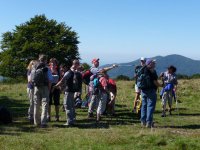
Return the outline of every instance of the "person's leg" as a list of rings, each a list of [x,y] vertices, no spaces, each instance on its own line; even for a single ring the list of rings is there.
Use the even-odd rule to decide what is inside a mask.
[[[88,110],[88,117],[93,117],[93,113],[96,105],[97,104],[96,99],[97,99],[97,95],[92,95],[91,98]]]
[[[155,110],[157,96],[156,95],[156,91],[150,91],[152,92],[148,93],[147,98],[148,96],[147,103],[147,118],[146,123],[147,121],[147,127],[152,127],[153,121],[153,114]]]
[[[60,90],[58,89],[56,89],[55,88],[53,97],[54,99],[55,111],[56,115],[55,116],[56,121],[59,121],[59,112],[60,98]]]
[[[64,107],[65,105],[66,117],[67,123],[64,125],[73,125],[74,123],[74,116],[75,118],[74,109],[74,93],[66,92],[65,92]]]
[[[164,92],[162,96],[162,112],[161,117],[166,117],[166,108],[167,98],[167,94],[168,96],[167,92]]]
[[[168,99],[169,111],[169,115],[171,115],[172,108],[172,104],[173,96],[172,90],[168,92],[169,94],[168,95]]]
[[[140,99],[140,94],[141,93],[137,92],[135,94],[134,104],[133,108],[133,112],[136,112],[137,101]]]
[[[50,91],[49,94],[50,92],[49,97],[49,106],[48,110],[47,119],[50,123],[51,120],[51,106],[53,103],[53,92],[55,91],[52,91],[52,87]]]
[[[116,94],[112,92],[110,92],[111,102],[111,114],[114,115],[115,113],[115,102]]]
[[[42,126],[46,126],[47,124],[47,117],[49,106],[49,91],[48,86],[44,86],[43,88],[42,86],[42,93],[43,91],[42,96],[42,109],[41,120],[41,124]]]
[[[30,105],[28,111],[28,118],[32,123],[34,119],[33,120],[34,112],[34,89],[27,88],[27,92],[29,100]]]
[[[37,126],[41,124],[40,116],[40,112],[41,100],[42,98],[39,90],[38,87],[35,87],[34,90],[34,124],[37,125]]]
[[[136,112],[136,108],[138,99],[140,99],[140,94],[141,90],[138,88],[136,84],[135,85],[135,97],[134,101],[133,112]]]
[[[147,111],[147,98],[146,93],[142,92],[141,91],[142,96],[142,100],[141,113],[141,123],[142,125],[146,125]]]

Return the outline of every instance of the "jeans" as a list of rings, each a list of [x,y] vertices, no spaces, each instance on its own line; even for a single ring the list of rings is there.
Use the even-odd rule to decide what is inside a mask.
[[[141,122],[144,124],[152,125],[153,121],[153,114],[155,110],[157,95],[156,96],[156,91],[155,89],[152,89],[148,90],[142,90],[141,94],[142,96],[142,100],[141,115]]]

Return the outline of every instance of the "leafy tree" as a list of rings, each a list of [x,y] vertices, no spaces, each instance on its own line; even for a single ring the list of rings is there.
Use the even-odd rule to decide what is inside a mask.
[[[36,15],[35,17],[24,23],[18,26],[16,26],[13,32],[7,32],[2,35],[1,47],[0,58],[0,74],[7,77],[11,77],[26,76],[26,67],[30,60],[37,59],[39,54],[42,53],[48,55],[49,59],[53,57],[58,59],[60,63],[64,63],[70,65],[72,59],[79,58],[78,45],[79,43],[77,33],[74,31],[64,23],[57,23],[57,21],[52,19],[50,20],[45,17],[45,15]]]
[[[91,67],[89,64],[85,63],[82,64],[82,65],[84,69],[85,70],[89,70]]]

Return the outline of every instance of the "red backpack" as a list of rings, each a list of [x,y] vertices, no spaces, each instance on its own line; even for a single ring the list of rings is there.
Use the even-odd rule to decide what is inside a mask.
[[[90,81],[90,77],[93,75],[91,71],[90,70],[86,70],[88,71],[85,71],[82,75],[83,82],[87,85],[89,85]]]

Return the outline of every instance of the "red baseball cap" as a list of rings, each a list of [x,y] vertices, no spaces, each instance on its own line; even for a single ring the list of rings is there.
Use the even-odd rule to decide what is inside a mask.
[[[92,63],[99,61],[99,58],[94,58],[92,61]]]

